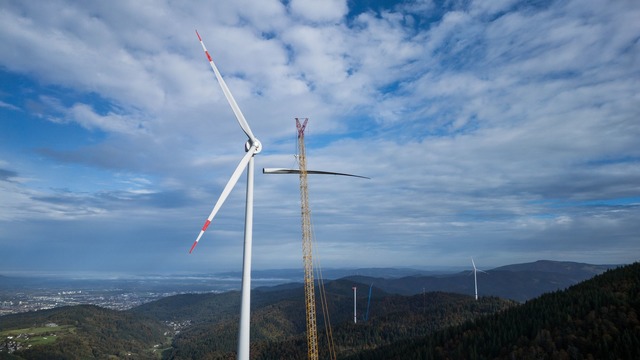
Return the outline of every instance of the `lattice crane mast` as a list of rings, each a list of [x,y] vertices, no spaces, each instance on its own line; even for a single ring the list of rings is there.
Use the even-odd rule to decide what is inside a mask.
[[[305,145],[304,138],[304,132],[308,119],[301,124],[297,117],[296,122],[298,141],[298,155],[300,186],[302,229],[302,240],[304,275],[305,300],[306,310],[306,321],[308,352],[308,359],[313,360],[318,360],[317,328],[316,315],[315,288],[312,252],[313,254],[313,248],[308,190]]]
[[[308,359],[313,360],[317,360],[319,356],[318,349],[315,290],[313,254],[313,239],[309,201],[307,175],[311,174],[334,175],[356,177],[368,179],[367,177],[343,173],[312,170],[307,170],[304,137],[304,131],[308,121],[308,117],[301,123],[299,118],[296,118],[296,122],[298,142],[298,169],[272,168],[264,168],[262,173],[269,174],[299,174],[300,182],[301,211],[302,225],[302,239],[303,255],[306,321],[308,352]],[[323,312],[325,316],[325,325],[327,329],[327,337],[329,344],[329,353],[331,359],[335,359],[336,355],[329,324],[328,309],[326,305],[326,297],[320,285],[320,293],[323,306]]]

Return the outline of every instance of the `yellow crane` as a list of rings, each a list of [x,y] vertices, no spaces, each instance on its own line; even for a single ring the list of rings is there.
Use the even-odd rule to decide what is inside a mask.
[[[313,246],[314,244],[309,203],[307,174],[314,174],[337,175],[364,178],[368,179],[367,177],[343,173],[311,170],[307,170],[306,163],[306,157],[304,137],[304,131],[308,121],[306,117],[302,123],[299,118],[295,118],[296,122],[298,143],[298,169],[268,168],[263,169],[263,173],[268,174],[299,174],[300,182],[301,211],[302,225],[302,239],[306,317],[306,322],[308,353],[308,360],[317,360],[319,356],[316,313],[315,287],[313,253]],[[334,360],[336,355],[331,332],[326,298],[322,284],[322,279],[319,275],[319,287],[322,306],[328,343],[328,350],[330,358]]]
[[[305,303],[306,309],[306,321],[308,352],[308,360],[318,360],[318,355],[316,311],[315,292],[315,286],[313,266],[313,246],[311,226],[311,218],[309,204],[307,175],[305,146],[304,139],[304,132],[308,119],[301,124],[297,117],[296,122],[298,142],[298,155],[300,186],[302,229],[302,243],[304,274]]]

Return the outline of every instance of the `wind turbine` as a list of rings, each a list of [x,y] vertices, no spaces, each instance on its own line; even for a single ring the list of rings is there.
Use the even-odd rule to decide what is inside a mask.
[[[357,314],[356,310],[357,298],[357,288],[358,287],[354,286],[351,288],[353,289],[354,299],[354,324],[358,323],[357,322]]]
[[[370,307],[370,303],[372,294],[372,289],[373,283],[371,283],[369,290],[367,305],[366,314],[365,312],[364,320],[367,321],[368,321],[369,311]]]
[[[239,338],[237,350],[237,359],[249,360],[250,301],[251,277],[252,236],[253,220],[254,156],[262,150],[262,145],[254,135],[241,111],[204,44],[196,29],[197,36],[226,98],[231,107],[240,126],[249,139],[244,145],[246,152],[222,192],[213,209],[204,224],[197,238],[190,249],[189,254],[193,251],[209,225],[237,182],[242,172],[247,168],[247,180],[243,262],[241,299],[241,310],[239,332]]]
[[[473,267],[474,280],[475,288],[475,300],[478,300],[478,296],[477,277],[477,271],[479,271],[485,273],[487,272],[477,269],[477,268],[473,259],[472,257],[471,259]]]

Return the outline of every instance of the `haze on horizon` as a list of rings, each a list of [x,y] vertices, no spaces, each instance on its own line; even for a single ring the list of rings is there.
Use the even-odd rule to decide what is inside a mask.
[[[244,175],[192,255],[187,252],[242,154],[245,139],[203,55],[194,30],[198,29],[264,150],[256,158],[254,244],[253,269],[301,268],[298,177],[260,174],[261,167],[295,167],[295,117],[310,118],[306,133],[308,168],[368,175],[372,180],[309,177],[310,202],[319,256],[324,267],[468,266],[472,256],[482,269],[543,259],[601,264],[623,264],[637,261],[640,254],[640,21],[640,3],[636,1],[480,1],[311,1],[307,0],[177,4],[167,1],[144,2],[8,1],[0,9],[0,273],[63,273],[170,274],[209,273],[241,270],[244,211]]]

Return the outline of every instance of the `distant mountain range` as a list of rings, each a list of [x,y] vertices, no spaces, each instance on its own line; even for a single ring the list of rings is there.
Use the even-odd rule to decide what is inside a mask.
[[[606,358],[606,354],[615,354],[614,358],[640,358],[640,326],[636,314],[640,312],[640,264],[628,265],[605,273],[561,291],[554,291],[566,282],[577,281],[581,277],[590,277],[612,267],[564,262],[539,261],[531,264],[520,264],[489,270],[479,284],[480,289],[503,286],[522,291],[527,285],[539,292],[552,287],[552,292],[521,304],[493,296],[472,297],[473,279],[467,272],[445,275],[420,275],[390,278],[356,276],[325,282],[325,289],[338,359],[491,358]],[[240,296],[238,290],[224,293],[188,294],[171,296],[124,311],[110,310],[88,305],[70,306],[47,310],[0,316],[0,359],[91,358],[190,359],[235,359]],[[251,352],[254,359],[297,359],[306,357],[304,299],[302,283],[291,283],[257,288],[252,291],[251,336]],[[413,295],[400,295],[398,291],[388,292],[382,288],[412,289],[430,283],[452,287],[458,282],[470,283],[459,294],[421,289]],[[368,290],[371,283],[359,280],[375,280],[370,296],[367,290],[357,292],[357,323],[353,323],[353,284]],[[319,330],[323,328],[325,319],[318,313]],[[319,332],[319,344],[325,344],[326,334]],[[321,358],[326,358],[325,347],[321,346]],[[515,286],[509,283],[519,281],[525,283]]]
[[[478,272],[479,296],[496,296],[519,301],[525,301],[544,293],[564,288],[595,276],[617,265],[595,265],[583,263],[542,260],[530,263],[508,265],[489,270],[483,269],[486,273]],[[241,272],[226,272],[222,273],[186,276],[158,275],[103,279],[97,278],[77,279],[61,277],[32,277],[0,276],[0,293],[4,290],[36,288],[79,289],[114,288],[142,291],[169,292],[195,292],[228,291],[240,288]],[[393,294],[410,295],[433,291],[443,291],[471,295],[475,294],[472,272],[448,269],[434,270],[425,270],[409,268],[358,268],[356,269],[324,269],[322,276],[325,280],[343,279],[368,286],[372,284],[376,288]],[[303,280],[303,269],[279,269],[275,270],[252,270],[253,288],[269,287],[281,284],[300,284]]]
[[[595,265],[582,263],[541,260],[535,262],[503,266],[483,272],[477,271],[478,290],[479,296],[496,296],[522,302],[536,297],[544,293],[564,289],[579,282],[589,279],[618,265]],[[464,271],[453,274],[433,275],[417,275],[398,278],[385,278],[366,276],[351,276],[346,279],[363,284],[370,284],[387,292],[405,295],[412,295],[424,292],[439,291],[474,295],[474,280],[472,271]]]
[[[365,276],[387,278],[395,278],[418,275],[431,275],[446,274],[456,272],[460,270],[459,268],[446,268],[435,270],[427,270],[403,267],[396,268],[328,268],[322,270],[322,278],[334,280],[350,276]],[[260,270],[252,270],[252,277],[258,279],[285,279],[293,281],[301,281],[304,277],[304,273],[302,268],[298,269],[282,269]],[[241,272],[224,272],[216,275],[232,278],[241,278]]]
[[[574,262],[541,260],[534,262],[509,265],[477,272],[479,296],[495,296],[522,302],[536,297],[544,293],[564,289],[619,265],[597,265]],[[472,270],[452,272],[444,270],[438,271],[430,271],[408,268],[361,268],[359,269],[330,269],[322,271],[324,279],[341,279],[368,286],[372,285],[376,288],[392,294],[411,295],[437,291],[474,295],[474,282]],[[252,275],[257,278],[302,279],[302,270],[283,269],[279,270],[254,271]],[[225,273],[224,276],[237,276],[237,273]],[[287,284],[286,287],[295,287],[298,281],[293,284]],[[281,289],[280,286],[272,289]]]

